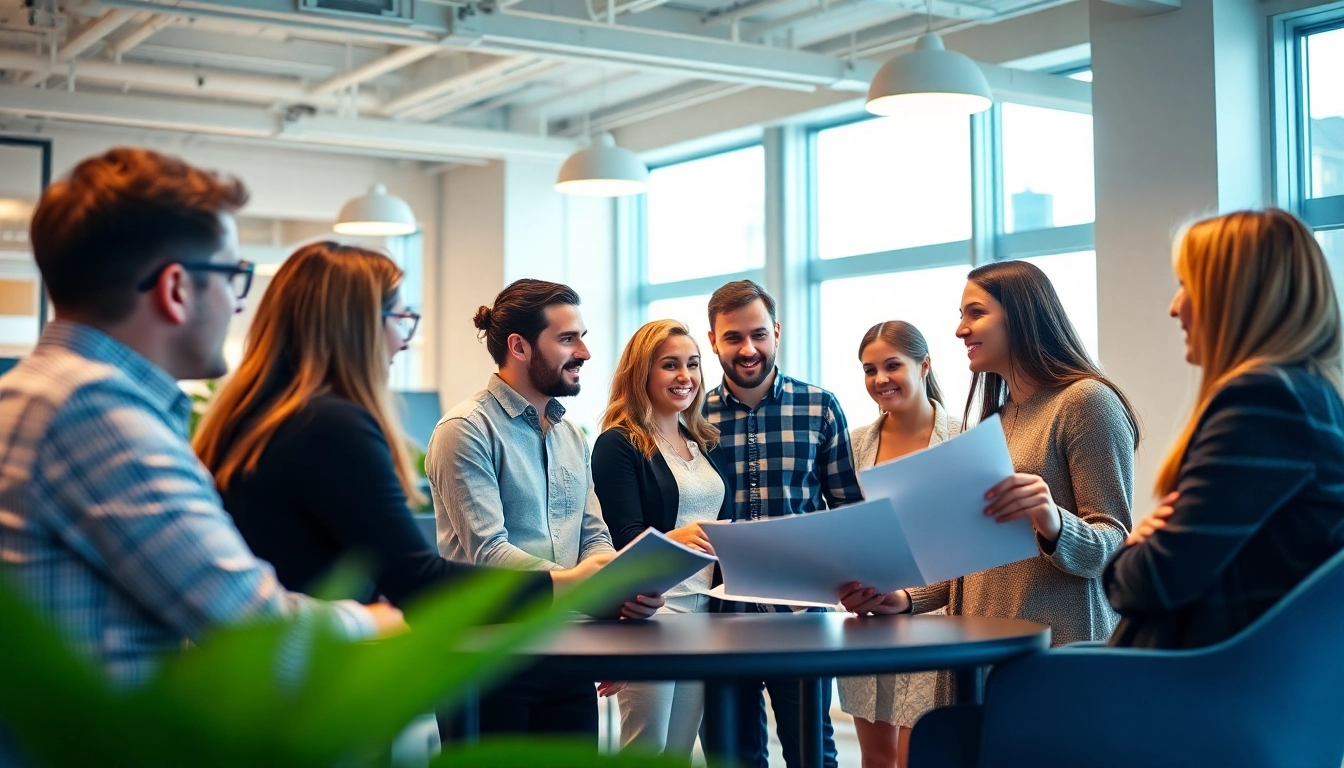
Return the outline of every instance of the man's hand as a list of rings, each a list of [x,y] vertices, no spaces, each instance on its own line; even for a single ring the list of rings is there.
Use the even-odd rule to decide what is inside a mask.
[[[896,614],[905,613],[910,610],[911,605],[908,593],[904,589],[888,593],[880,593],[875,588],[867,587],[857,582],[850,582],[840,587],[840,601],[846,609],[858,615]]]
[[[550,571],[553,584],[553,592],[557,595],[587,579],[615,557],[615,553],[600,553],[591,556],[577,564],[574,568]]]
[[[637,595],[633,601],[626,602],[622,605],[621,618],[636,620],[649,618],[655,614],[657,610],[665,605],[665,599],[659,594],[652,595]]]
[[[380,602],[364,606],[373,620],[377,631],[377,637],[388,637],[397,635],[409,630],[402,613],[399,609],[386,602]]]
[[[1173,491],[1161,500],[1158,507],[1136,526],[1132,533],[1126,539],[1126,545],[1133,545],[1145,541],[1157,531],[1165,527],[1168,519],[1174,512],[1174,504],[1179,497],[1179,493]]]

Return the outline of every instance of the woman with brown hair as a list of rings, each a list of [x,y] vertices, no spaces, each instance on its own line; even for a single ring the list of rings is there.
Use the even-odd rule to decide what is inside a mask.
[[[867,392],[882,412],[874,423],[851,430],[855,469],[862,470],[944,442],[961,431],[961,421],[946,412],[924,335],[913,325],[902,321],[888,321],[874,325],[863,335],[858,350]],[[920,673],[909,675],[884,675],[843,678],[837,680],[841,710],[853,716],[864,768],[892,768],[905,765],[911,729],[917,719],[934,706],[935,673]]]
[[[949,614],[1022,618],[1050,625],[1053,645],[1106,639],[1118,619],[1103,594],[1100,577],[1108,557],[1120,548],[1129,532],[1134,452],[1139,441],[1138,423],[1126,398],[1091,360],[1048,278],[1038,267],[1024,261],[990,263],[971,271],[963,293],[958,337],[965,343],[974,383],[966,408],[967,421],[975,410],[980,421],[999,414],[1016,473],[985,493],[985,514],[999,522],[1027,519],[1033,527],[1039,552],[1034,557],[938,584],[883,594],[856,585],[841,597],[846,607],[858,613],[924,613],[946,606]],[[951,674],[939,673],[938,703],[951,701]]]
[[[425,541],[412,516],[407,499],[422,499],[391,400],[387,369],[414,333],[419,316],[405,307],[399,292],[403,273],[387,255],[359,247],[321,241],[299,248],[280,268],[260,302],[239,368],[217,394],[194,440],[195,450],[214,477],[226,507],[253,552],[273,565],[282,584],[293,590],[311,589],[343,556],[362,554],[372,567],[373,582],[364,598],[382,595],[399,607],[423,591],[473,571],[476,567],[444,560]],[[595,571],[605,560],[533,577],[530,591],[543,594]]]
[[[1104,570],[1103,581],[1109,601],[1122,617],[1110,644],[1156,648],[1191,648],[1213,644],[1237,634],[1344,547],[1344,383],[1340,309],[1326,259],[1310,230],[1286,211],[1241,211],[1195,223],[1178,240],[1173,265],[1180,284],[1169,311],[1185,332],[1185,360],[1201,369],[1196,406],[1161,469],[1155,492],[1165,496],[1156,511],[1138,525]]]
[[[603,431],[596,442],[592,459],[594,487],[616,548],[623,547],[651,526],[686,546],[713,553],[702,526],[720,519],[731,519],[730,492],[724,475],[709,456],[720,435],[701,413],[705,396],[698,347],[684,323],[661,319],[642,326],[628,342],[614,374],[609,403],[602,420]],[[703,714],[703,685],[695,682],[631,683],[619,688],[622,745],[682,757],[689,762]],[[665,593],[666,604],[661,613],[707,612],[713,568],[708,568]]]

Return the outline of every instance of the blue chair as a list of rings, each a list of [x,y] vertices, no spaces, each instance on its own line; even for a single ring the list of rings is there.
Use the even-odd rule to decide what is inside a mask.
[[[955,706],[932,711],[918,722],[912,736],[910,764],[915,768],[935,766],[1062,768],[1120,766],[1127,768],[1269,766],[1339,768],[1344,760],[1344,555],[1341,551],[1239,635],[1204,649],[1169,651],[1112,648],[1090,643],[1062,647],[1000,665],[989,677],[983,707]]]

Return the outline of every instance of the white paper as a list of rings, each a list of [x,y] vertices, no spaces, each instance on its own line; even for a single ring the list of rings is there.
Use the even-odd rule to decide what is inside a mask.
[[[887,499],[892,502],[906,540],[927,583],[943,581],[1036,556],[1039,552],[1031,523],[1024,519],[1001,524],[983,515],[987,502],[983,494],[1015,472],[997,414],[957,437],[927,449],[860,472],[859,477],[866,499]]]
[[[666,592],[715,562],[715,557],[672,540],[659,531],[651,527],[646,529],[622,549],[603,569],[640,568],[642,562],[655,559],[672,564],[671,569],[661,576],[639,582],[631,594],[650,594]]]
[[[839,606],[837,600],[827,603],[764,597],[760,596],[739,595],[726,592],[723,583],[718,586],[702,593],[712,597],[735,602],[765,604],[807,608],[811,607],[834,608]]]
[[[884,591],[927,584],[906,541],[890,499],[875,499],[827,511],[703,527],[716,553],[723,573],[724,591],[732,595],[755,596],[747,602],[779,603],[789,601],[832,606],[839,600],[839,587],[854,580]]]

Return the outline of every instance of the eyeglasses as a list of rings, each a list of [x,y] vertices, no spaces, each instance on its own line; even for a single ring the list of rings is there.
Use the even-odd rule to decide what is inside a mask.
[[[187,271],[214,273],[221,273],[226,275],[236,298],[240,299],[245,298],[251,287],[255,269],[255,263],[244,260],[234,265],[197,262],[171,262],[160,267],[143,280],[136,288],[141,292],[146,292],[152,289],[163,272],[175,263]]]
[[[421,318],[420,314],[409,309],[399,312],[385,311],[382,316],[386,319],[394,319],[404,341],[409,342],[414,335],[417,329]]]

